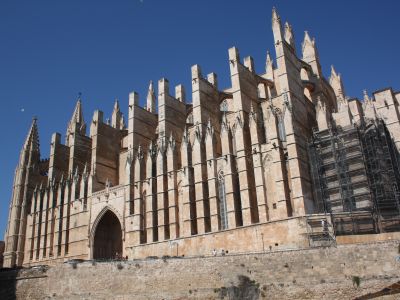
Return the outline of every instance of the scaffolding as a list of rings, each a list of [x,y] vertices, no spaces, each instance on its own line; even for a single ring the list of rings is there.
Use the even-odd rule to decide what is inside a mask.
[[[336,242],[333,224],[331,222],[331,217],[326,214],[316,214],[312,215],[306,216],[306,224],[307,234],[309,241],[309,247],[326,247],[335,246]]]
[[[309,147],[310,163],[317,209],[319,213],[331,214],[335,235],[377,233],[381,232],[400,231],[400,213],[399,198],[400,175],[399,154],[383,121],[378,120],[342,127],[329,128],[321,131],[314,130]]]

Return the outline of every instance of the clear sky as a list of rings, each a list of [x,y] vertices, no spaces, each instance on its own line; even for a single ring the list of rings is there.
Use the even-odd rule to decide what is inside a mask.
[[[42,158],[48,157],[51,133],[60,132],[64,136],[67,124],[73,110],[78,93],[82,92],[84,114],[86,121],[90,120],[95,109],[103,110],[106,118],[110,116],[115,98],[119,98],[123,113],[127,111],[128,92],[137,91],[143,101],[150,80],[157,81],[163,77],[168,78],[172,87],[180,83],[184,84],[190,96],[190,66],[199,63],[204,73],[217,72],[220,89],[230,86],[227,49],[237,45],[242,57],[249,55],[254,57],[257,72],[263,72],[266,52],[269,48],[274,56],[271,26],[271,8],[276,6],[283,22],[287,20],[293,25],[298,51],[306,29],[316,39],[324,74],[328,78],[331,64],[342,74],[347,95],[361,98],[364,88],[371,92],[391,85],[394,90],[400,90],[399,74],[400,66],[400,17],[400,1],[395,0],[365,1],[336,1],[202,0],[121,0],[115,1],[107,0],[0,0],[0,122],[1,137],[0,154],[0,241],[4,234],[12,188],[14,172],[22,145],[34,114],[38,119]]]

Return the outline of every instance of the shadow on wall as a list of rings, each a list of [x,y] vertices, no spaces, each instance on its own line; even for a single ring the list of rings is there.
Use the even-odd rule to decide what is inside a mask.
[[[17,293],[17,281],[23,279],[21,283],[27,282],[27,280],[42,278],[47,277],[46,271],[50,268],[46,265],[40,265],[27,268],[6,268],[0,269],[0,300],[11,300],[19,298],[26,292],[23,287],[19,286],[19,293]],[[41,289],[34,289],[30,290],[29,289],[30,295],[33,299],[40,299],[43,292]]]
[[[354,299],[357,300],[364,300],[380,298],[384,296],[391,295],[400,294],[400,281],[398,282],[393,284],[379,291],[374,293],[370,293],[360,297]]]
[[[258,283],[246,276],[242,275],[238,275],[237,279],[239,284],[226,287],[222,287],[219,289],[215,289],[214,292],[218,294],[218,299],[225,299],[226,296],[228,299],[237,300],[258,300],[260,296],[259,282]]]
[[[20,270],[18,269],[0,269],[0,299],[5,299],[9,300],[16,299],[16,279],[18,275]]]

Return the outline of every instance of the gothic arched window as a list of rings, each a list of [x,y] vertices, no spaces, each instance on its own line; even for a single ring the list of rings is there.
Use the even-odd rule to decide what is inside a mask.
[[[221,226],[221,230],[227,229],[228,228],[227,207],[226,199],[225,182],[224,173],[221,171],[219,171],[218,176],[218,190],[219,198],[220,214]]]

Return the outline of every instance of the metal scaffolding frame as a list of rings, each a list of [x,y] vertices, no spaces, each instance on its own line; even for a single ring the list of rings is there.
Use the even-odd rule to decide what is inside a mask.
[[[306,233],[308,237],[309,241],[309,247],[328,247],[336,245],[336,241],[334,229],[332,222],[331,224],[332,219],[330,215],[324,214],[315,214],[306,216],[306,229],[307,229]]]
[[[309,153],[316,205],[317,212],[331,215],[335,235],[360,234],[400,231],[400,164],[399,153],[391,138],[383,120],[370,120],[365,123],[360,123],[345,127],[335,127],[320,131],[314,130],[311,142],[309,144]]]

